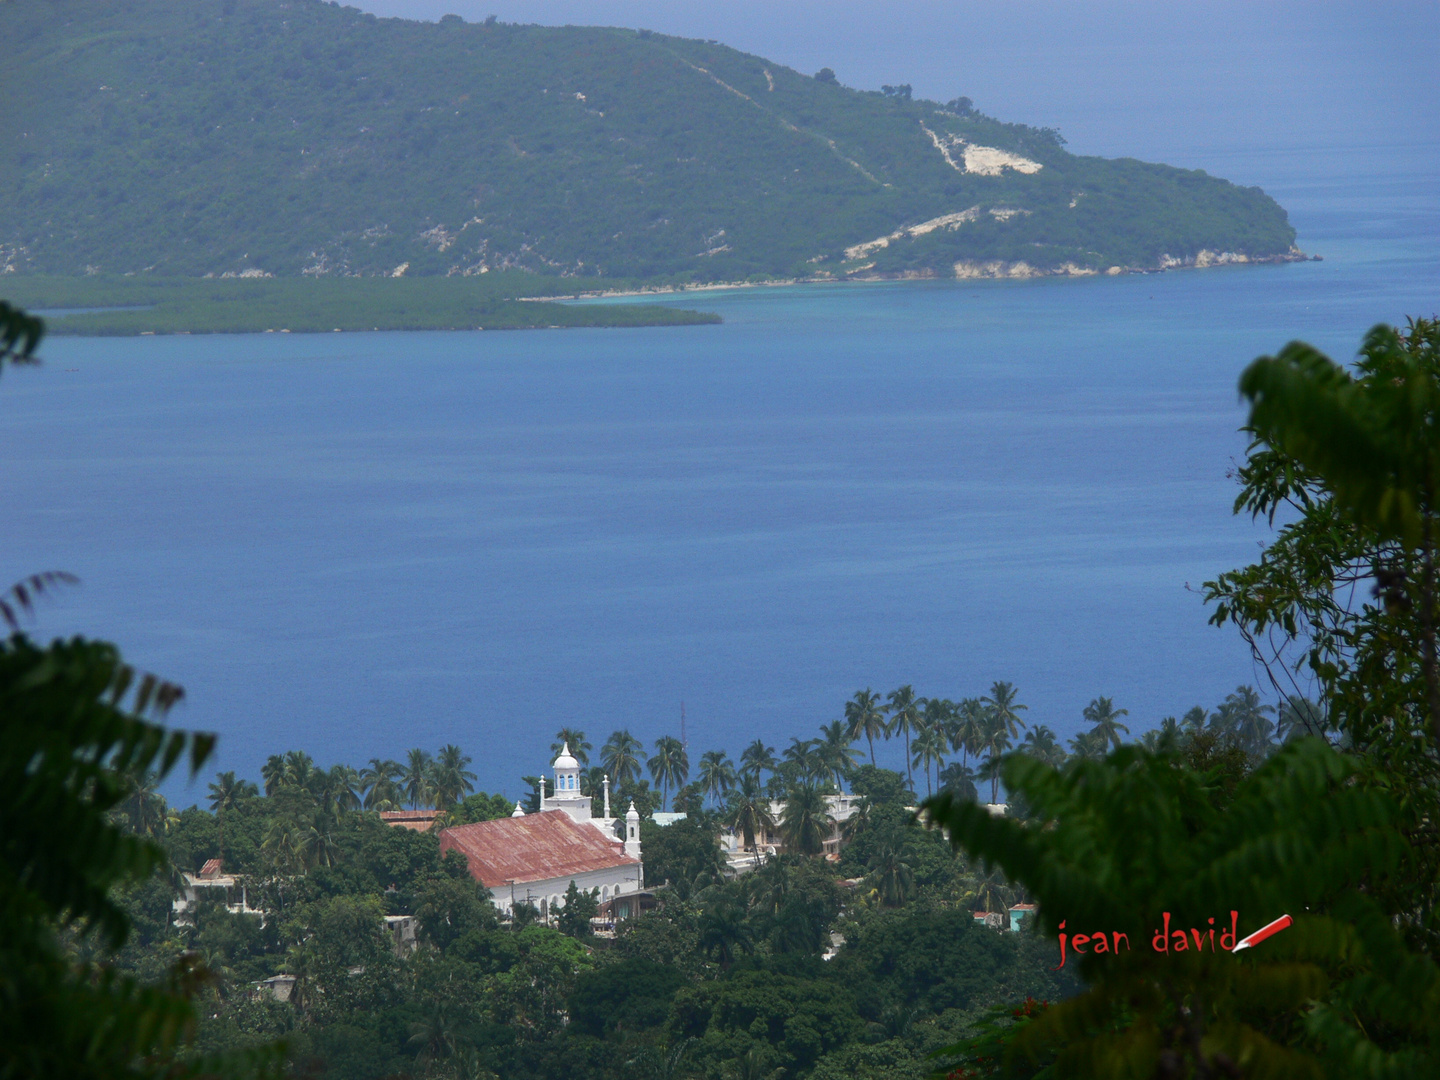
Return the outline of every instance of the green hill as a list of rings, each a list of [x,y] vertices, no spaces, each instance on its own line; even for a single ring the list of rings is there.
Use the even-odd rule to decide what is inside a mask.
[[[1021,274],[1297,257],[1285,211],[1260,190],[1168,166],[1070,155],[1056,133],[990,119],[959,99],[948,106],[910,99],[909,87],[865,93],[715,44],[628,30],[385,20],[317,0],[39,0],[0,4],[0,37],[5,43],[0,153],[0,268],[21,273],[203,275],[465,275],[504,269],[673,281],[741,280],[753,277]]]

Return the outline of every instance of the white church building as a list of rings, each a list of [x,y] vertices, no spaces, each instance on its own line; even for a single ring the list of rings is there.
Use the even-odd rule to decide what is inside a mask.
[[[610,808],[608,776],[604,779],[603,816],[592,817],[592,798],[580,795],[580,767],[566,744],[554,762],[554,795],[547,797],[541,783],[539,812],[527,815],[518,804],[511,818],[450,827],[440,831],[440,851],[457,851],[466,858],[471,875],[488,889],[498,909],[507,916],[515,905],[530,904],[546,916],[564,906],[564,896],[572,880],[580,891],[597,890],[601,904],[644,890],[639,833],[639,814],[632,803],[625,817],[624,841],[618,840]]]

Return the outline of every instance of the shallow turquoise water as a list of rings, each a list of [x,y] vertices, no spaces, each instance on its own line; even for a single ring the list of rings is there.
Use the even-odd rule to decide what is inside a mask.
[[[1284,201],[1319,263],[1075,281],[808,286],[691,295],[672,301],[722,312],[721,326],[643,330],[49,340],[44,368],[8,371],[0,383],[0,428],[9,459],[0,477],[5,575],[63,567],[85,584],[41,611],[39,635],[84,631],[117,639],[132,660],[188,686],[178,722],[221,732],[220,766],[255,777],[266,754],[301,747],[328,765],[456,741],[474,756],[482,787],[518,794],[518,775],[542,769],[554,730],[579,725],[598,742],[621,725],[649,740],[676,729],[683,699],[692,752],[810,735],[860,687],[962,697],[1003,678],[1017,683],[1029,717],[1069,737],[1092,696],[1112,695],[1138,728],[1260,680],[1237,637],[1208,627],[1194,585],[1252,557],[1265,531],[1230,516],[1232,460],[1244,450],[1234,381],[1245,362],[1298,336],[1347,357],[1370,324],[1440,308],[1440,171],[1430,148],[1394,158],[1381,177],[1335,158],[1236,159]]]

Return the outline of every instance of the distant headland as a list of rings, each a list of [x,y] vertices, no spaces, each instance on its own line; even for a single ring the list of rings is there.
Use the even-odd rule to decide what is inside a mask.
[[[1284,209],[1263,192],[1189,169],[1069,154],[1058,132],[989,118],[963,96],[943,103],[914,98],[907,85],[868,92],[844,86],[828,68],[813,76],[716,44],[632,30],[389,20],[314,0],[232,0],[202,8],[175,0],[135,0],[104,6],[64,0],[0,8],[15,97],[6,107],[18,136],[0,161],[0,267],[13,281],[35,275],[194,279],[476,278],[510,270],[569,282],[563,291],[777,281],[1089,275],[1303,259]],[[512,326],[548,323],[511,311]]]

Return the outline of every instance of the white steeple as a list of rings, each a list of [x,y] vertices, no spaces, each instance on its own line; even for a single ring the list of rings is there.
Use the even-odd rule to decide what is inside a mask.
[[[610,787],[608,774],[603,774],[603,792],[604,796],[603,809],[604,810],[603,817],[604,820],[611,820],[610,799]]]
[[[556,778],[555,789],[555,797],[563,799],[579,797],[579,761],[569,753],[568,741],[563,744],[561,754],[552,762]]]
[[[626,855],[639,859],[641,853],[639,833],[640,816],[632,800],[626,815],[626,837],[624,846]]]
[[[546,808],[566,811],[576,823],[589,823],[591,816],[591,798],[580,793],[580,765],[576,758],[571,755],[567,741],[552,765],[555,777],[553,795],[547,800]]]

